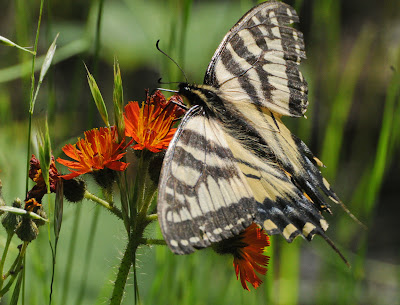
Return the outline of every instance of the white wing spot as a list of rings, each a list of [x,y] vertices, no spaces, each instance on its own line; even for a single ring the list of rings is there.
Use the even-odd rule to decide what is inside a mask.
[[[206,232],[206,235],[211,242],[215,242],[216,240],[214,236],[209,232]]]
[[[184,246],[188,246],[189,244],[190,243],[186,240],[180,240],[180,243]]]
[[[304,80],[302,73],[299,71],[299,78],[302,83]]]
[[[316,226],[309,222],[307,222],[304,226],[302,230],[303,234],[303,235],[307,237],[310,233],[312,231],[316,228]]]
[[[328,229],[329,225],[326,220],[322,219],[320,220],[320,224],[323,230],[326,231]]]
[[[233,227],[233,225],[231,224],[226,226],[225,226],[224,230],[228,231],[232,229]]]
[[[264,221],[263,225],[264,227],[267,231],[271,230],[275,230],[278,229],[278,228],[274,222],[273,223],[270,219],[266,219],[268,220]]]
[[[218,229],[214,229],[213,233],[216,235],[218,235],[224,231],[220,228],[216,228]]]
[[[297,231],[297,228],[292,224],[288,224],[284,229],[282,233],[285,238],[288,239],[289,239],[292,234]]]
[[[174,247],[178,247],[178,242],[175,240],[170,240],[170,245]]]
[[[297,43],[295,46],[295,50],[297,54],[300,54],[300,47]]]
[[[243,218],[241,218],[237,220],[237,224],[240,224],[245,222],[245,219]]]
[[[194,244],[199,242],[200,240],[200,238],[196,237],[190,237],[189,242],[190,240],[190,243]]]

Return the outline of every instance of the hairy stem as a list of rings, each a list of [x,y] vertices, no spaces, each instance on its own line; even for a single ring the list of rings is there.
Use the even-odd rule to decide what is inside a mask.
[[[97,203],[105,208],[111,212],[118,217],[118,218],[123,219],[121,210],[117,208],[117,207],[102,199],[87,191],[85,191],[84,198],[85,198]]]

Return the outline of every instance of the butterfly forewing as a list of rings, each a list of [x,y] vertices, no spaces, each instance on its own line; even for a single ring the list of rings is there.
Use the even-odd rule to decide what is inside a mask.
[[[308,103],[307,98],[307,84],[298,68],[301,58],[305,58],[303,33],[287,25],[298,21],[298,17],[294,9],[284,3],[271,1],[259,5],[251,10],[229,31],[216,51],[208,68],[204,80],[205,84],[220,88],[222,98],[228,99],[232,103],[251,103],[257,106],[265,107],[280,115],[297,116],[302,116],[306,111]]]
[[[179,255],[193,252],[195,248],[207,247],[212,243],[231,237],[238,234],[251,224],[255,216],[255,203],[252,192],[232,155],[220,126],[213,119],[205,116],[201,107],[193,107],[185,116],[169,147],[165,157],[160,179],[158,206],[158,213],[163,234],[165,239],[172,250]]]

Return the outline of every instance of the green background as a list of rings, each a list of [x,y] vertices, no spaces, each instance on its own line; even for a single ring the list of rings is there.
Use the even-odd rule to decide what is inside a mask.
[[[297,8],[302,23],[296,26],[304,32],[308,59],[302,62],[301,69],[309,85],[309,108],[306,119],[284,119],[292,131],[301,138],[326,165],[323,173],[349,208],[369,229],[364,230],[345,214],[339,206],[333,206],[334,214],[325,216],[330,224],[328,233],[349,260],[353,268],[348,268],[319,236],[311,243],[298,239],[289,245],[279,236],[272,238],[272,245],[268,250],[271,260],[262,286],[255,291],[244,291],[235,277],[231,257],[221,257],[209,250],[203,250],[189,256],[175,256],[165,247],[143,247],[138,258],[139,280],[142,304],[397,304],[400,299],[400,234],[398,217],[400,210],[398,203],[400,124],[399,90],[400,86],[400,4],[398,0],[368,1],[303,0],[286,2]],[[44,55],[56,33],[60,33],[53,65],[45,79],[35,107],[34,126],[42,126],[46,114],[49,120],[54,155],[61,156],[61,147],[67,142],[73,142],[87,129],[103,125],[95,109],[86,79],[85,63],[94,75],[109,108],[112,104],[113,73],[111,67],[116,56],[121,66],[125,100],[144,100],[144,88],[176,88],[176,84],[157,84],[159,76],[166,82],[184,81],[184,77],[170,60],[156,50],[155,43],[160,38],[160,47],[180,64],[191,82],[200,83],[212,54],[227,31],[256,2],[246,1],[121,0],[117,1],[46,1],[43,12],[37,64],[40,70],[40,56]],[[52,304],[105,304],[110,295],[119,260],[127,241],[123,225],[112,215],[85,201],[80,204],[65,203],[64,220],[59,243]],[[24,198],[27,125],[30,84],[31,55],[0,44],[0,176],[3,186],[3,197],[9,205],[15,197]],[[38,238],[28,248],[25,304],[48,304],[52,266],[48,228],[43,226]],[[34,45],[40,2],[16,0],[0,3],[0,35],[26,47]],[[133,304],[133,280],[127,288],[124,304]],[[148,236],[161,237],[156,224],[147,230]],[[16,257],[18,241],[14,238],[8,258]],[[6,232],[0,228],[0,250],[4,247]],[[96,26],[102,4],[100,33]],[[44,204],[51,206],[55,197],[49,197]],[[0,304],[9,304],[6,296]],[[95,192],[96,187],[90,183],[89,188]]]

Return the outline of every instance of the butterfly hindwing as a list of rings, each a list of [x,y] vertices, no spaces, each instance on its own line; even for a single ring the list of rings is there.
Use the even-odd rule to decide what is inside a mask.
[[[221,92],[221,98],[229,99],[232,103],[251,103],[257,106],[265,107],[278,114],[298,117],[304,114],[308,106],[307,95],[308,90],[307,84],[298,68],[301,58],[305,58],[303,33],[287,25],[298,21],[298,17],[294,9],[281,2],[270,1],[260,4],[248,12],[226,35],[215,53],[207,70],[204,80],[205,84],[219,88]]]
[[[215,119],[205,116],[201,107],[194,106],[185,116],[169,147],[165,157],[160,179],[158,205],[158,213],[163,234],[165,239],[172,250],[178,254],[184,254],[192,252],[197,248],[207,247],[212,243],[238,234],[251,224],[255,216],[255,203],[252,192],[232,155],[220,126],[216,123]]]
[[[307,173],[308,169],[320,174],[317,168],[311,163],[304,163],[299,152],[296,147],[290,147],[297,144],[289,139],[291,134],[277,118],[276,127],[270,113],[269,121],[259,122],[259,128],[255,128],[250,141],[237,130],[232,132],[230,128],[225,129],[225,136],[235,161],[246,178],[257,204],[256,222],[263,226],[270,235],[282,234],[290,243],[298,234],[311,241],[312,236],[317,233],[323,235],[328,226],[320,212],[325,201],[319,192],[323,185],[322,176],[314,177]],[[291,164],[296,163],[298,173],[294,173],[294,165],[284,167],[282,163]],[[269,141],[264,141],[261,134],[269,137]],[[307,181],[312,179],[316,180],[312,184]],[[262,126],[268,122],[269,126]],[[294,153],[295,157],[289,156]]]

